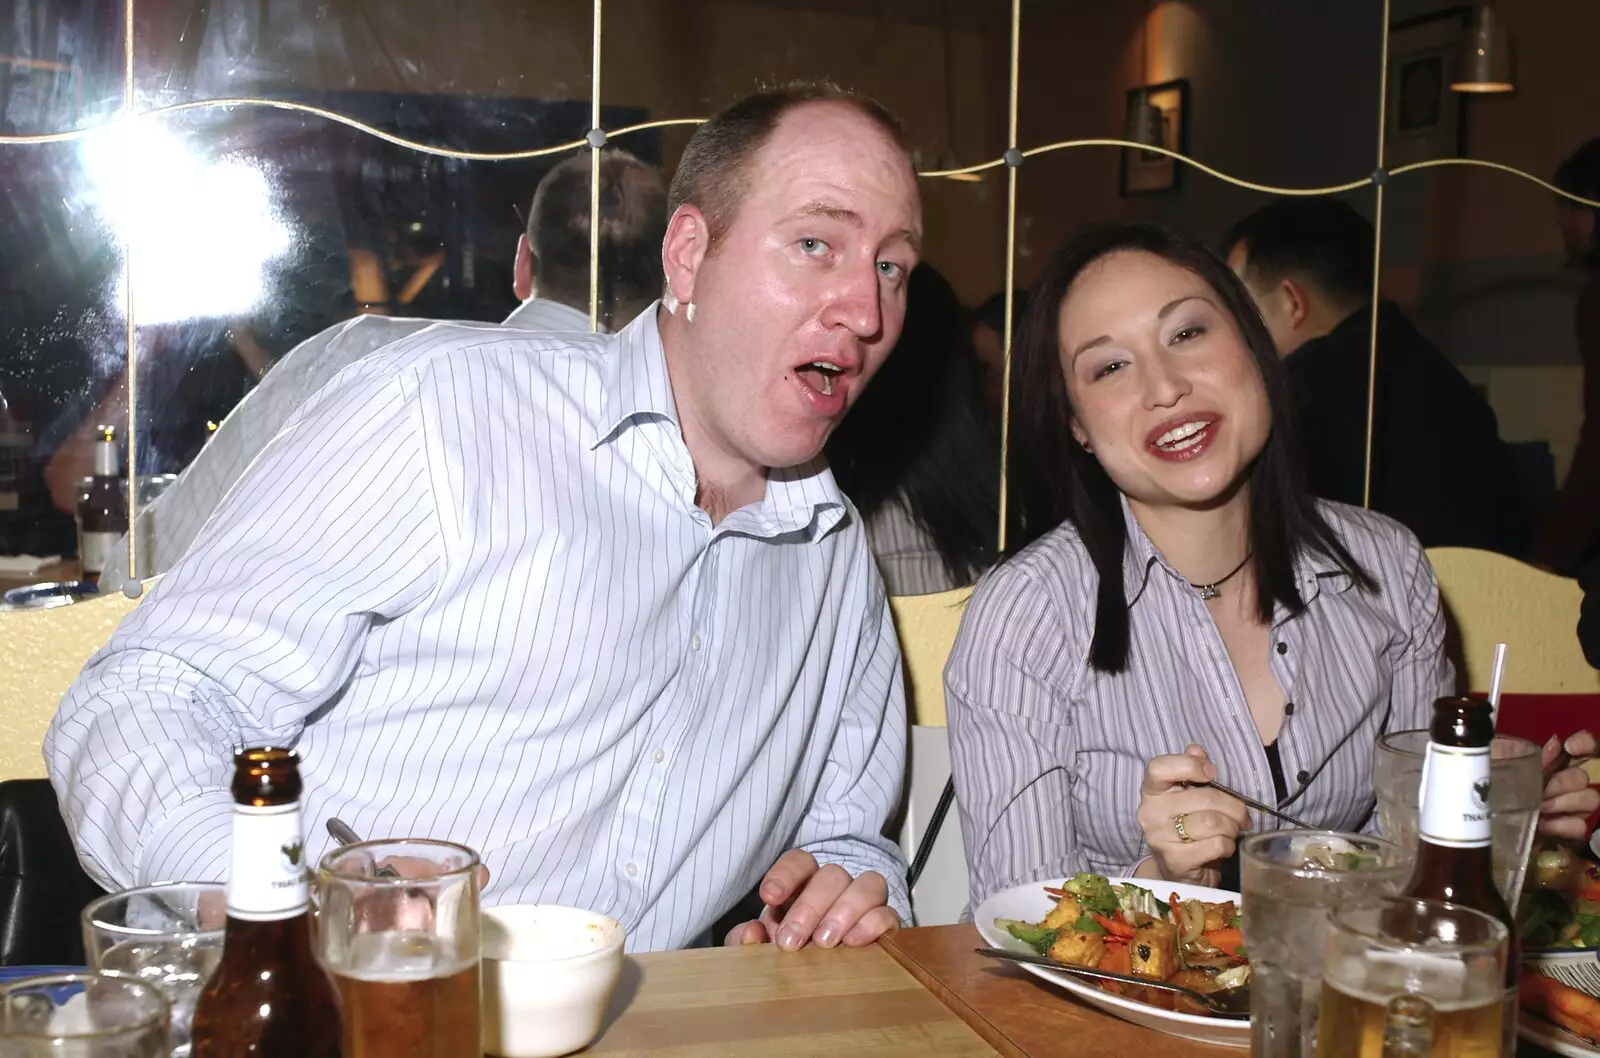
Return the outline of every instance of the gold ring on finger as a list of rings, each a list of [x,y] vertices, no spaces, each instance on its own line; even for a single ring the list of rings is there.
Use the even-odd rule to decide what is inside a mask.
[[[1173,816],[1173,824],[1179,840],[1184,843],[1192,843],[1194,839],[1189,835],[1186,829],[1186,825],[1187,813],[1181,813]]]

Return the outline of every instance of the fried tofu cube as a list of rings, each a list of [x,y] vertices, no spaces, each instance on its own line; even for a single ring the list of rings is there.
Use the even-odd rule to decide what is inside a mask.
[[[1057,904],[1040,924],[1045,929],[1054,929],[1071,928],[1083,914],[1081,906],[1074,896],[1066,895],[1061,898]]]
[[[1234,903],[1230,901],[1219,903],[1207,902],[1203,904],[1205,914],[1203,931],[1208,932],[1233,927],[1237,913]]]
[[[1165,980],[1179,969],[1178,952],[1178,929],[1174,924],[1163,921],[1155,921],[1136,930],[1130,944],[1130,968],[1133,975]]]
[[[1106,946],[1103,934],[1067,929],[1061,929],[1057,935],[1049,950],[1049,956],[1062,962],[1089,967],[1097,967],[1104,955]]]

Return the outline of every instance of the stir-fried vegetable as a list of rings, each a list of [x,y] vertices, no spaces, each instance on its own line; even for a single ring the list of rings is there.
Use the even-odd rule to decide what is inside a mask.
[[[1536,859],[1536,869],[1519,907],[1519,930],[1524,945],[1529,948],[1577,948],[1600,947],[1600,871],[1592,864],[1577,861],[1575,869],[1552,869],[1549,852],[1542,852]]]
[[[1063,883],[1063,889],[1077,898],[1084,908],[1103,915],[1108,915],[1116,911],[1119,906],[1118,896],[1107,879],[1102,875],[1080,872],[1071,879]]]
[[[1157,899],[1151,890],[1129,883],[1112,884],[1104,876],[1080,873],[1057,888],[1045,887],[1058,903],[1042,921],[1035,923],[998,919],[995,924],[1034,950],[1060,961],[1148,979],[1175,983],[1202,993],[1243,986],[1251,975],[1235,903],[1183,900],[1174,892],[1169,903]],[[1108,982],[1102,987],[1144,1001],[1167,1006],[1174,1001],[1171,994]]]

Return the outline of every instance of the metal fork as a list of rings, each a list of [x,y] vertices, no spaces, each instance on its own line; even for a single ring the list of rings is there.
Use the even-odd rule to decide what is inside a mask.
[[[1035,965],[1083,977],[1166,991],[1185,996],[1218,1016],[1230,1018],[1249,1018],[1249,986],[1223,990],[1208,994],[1167,982],[1127,975],[1063,962],[1047,957],[996,948],[979,948],[975,951],[981,955],[1006,961]]]
[[[1242,802],[1248,807],[1280,819],[1302,829],[1313,830],[1320,829],[1285,812],[1215,781],[1200,783],[1194,785],[1211,787]]]

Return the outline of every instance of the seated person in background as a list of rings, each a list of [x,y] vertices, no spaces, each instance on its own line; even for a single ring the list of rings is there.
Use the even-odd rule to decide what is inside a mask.
[[[975,903],[1000,888],[1083,871],[1238,886],[1223,874],[1241,830],[1275,828],[1215,789],[1185,786],[1214,778],[1320,826],[1352,831],[1371,824],[1373,743],[1382,732],[1426,726],[1435,697],[1454,692],[1435,575],[1415,536],[1387,516],[1311,497],[1296,467],[1294,425],[1287,385],[1271,339],[1241,282],[1203,245],[1155,226],[1120,223],[1081,234],[1053,257],[1034,290],[1024,341],[1015,355],[1013,479],[1021,527],[1018,548],[981,580],[965,613],[946,673],[951,758]],[[1573,836],[1600,799],[1578,767],[1550,779],[1545,830]],[[1593,754],[1595,741],[1585,733],[1567,742],[1574,756]]]
[[[1577,632],[1586,660],[1593,667],[1600,668],[1600,562],[1593,562],[1586,565],[1580,573],[1579,580],[1583,595]]]
[[[1600,561],[1600,210],[1563,198],[1558,201],[1558,222],[1569,265],[1583,275],[1584,281],[1575,305],[1575,328],[1579,357],[1583,367],[1583,422],[1567,475],[1536,536],[1534,551],[1535,562],[1564,575],[1573,575],[1580,567]],[[1558,188],[1592,200],[1600,200],[1600,137],[1585,142],[1559,166],[1552,180]]]
[[[228,416],[195,459],[158,499],[138,514],[138,522],[153,524],[151,565],[140,573],[148,576],[166,572],[191,545],[207,519],[250,464],[302,404],[340,371],[380,348],[439,322],[433,319],[361,315],[311,337],[286,354]],[[591,156],[586,150],[554,167],[541,181],[533,197],[527,230],[517,241],[514,291],[522,303],[500,326],[538,332],[588,332]],[[628,322],[650,304],[659,290],[659,253],[666,220],[666,192],[658,171],[621,151],[609,148],[601,155],[601,232],[602,322]],[[100,582],[114,588],[128,578],[126,538],[112,549],[113,559]]]
[[[974,315],[971,331],[974,348],[983,369],[984,387],[991,413],[998,419],[1002,409],[1004,385],[1004,359],[1005,295],[1003,291],[989,297]],[[1026,290],[1015,290],[1013,294],[1013,342],[1019,341],[1017,331],[1026,312],[1028,297]]]
[[[1320,498],[1362,506],[1366,459],[1370,310],[1374,232],[1370,223],[1346,203],[1329,199],[1280,199],[1241,220],[1224,239],[1229,264],[1244,280],[1285,363],[1312,492]],[[1374,422],[1371,509],[1390,516],[1415,533],[1424,547],[1463,545],[1520,556],[1527,545],[1530,516],[1511,452],[1500,438],[1494,412],[1458,369],[1406,319],[1397,306],[1383,301],[1378,316],[1378,384]]]
[[[426,835],[475,847],[490,871],[485,902],[576,904],[617,918],[635,951],[687,946],[757,884],[767,910],[729,931],[732,942],[866,946],[908,913],[904,857],[881,834],[900,797],[906,727],[899,647],[865,536],[820,456],[827,438],[896,343],[922,231],[918,187],[898,122],[877,105],[822,84],[757,93],[697,128],[671,186],[663,300],[612,337],[439,324],[347,369],[303,405],[254,461],[186,554],[121,625],[67,694],[45,740],[48,770],[87,873],[111,889],[164,878],[218,879],[227,869],[232,751],[242,745],[296,746],[303,758],[307,862],[321,857],[330,816],[367,835]]]
[[[943,276],[924,263],[910,277],[905,325],[898,345],[877,379],[829,441],[826,453],[837,482],[862,515],[868,541],[891,596],[927,594],[970,585],[995,559],[999,464],[998,427],[989,417],[980,392],[980,368],[974,356],[960,300]]]

